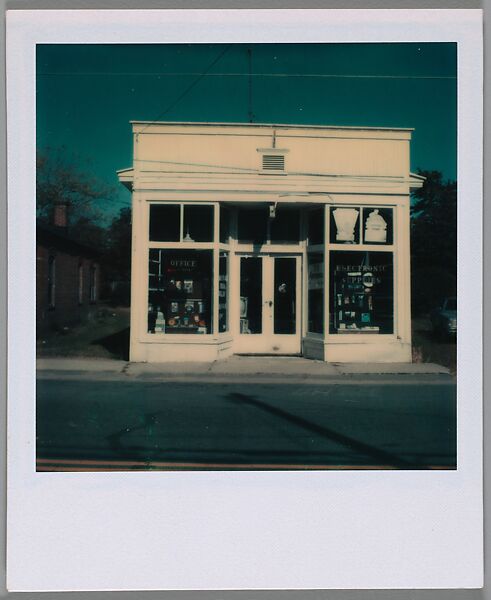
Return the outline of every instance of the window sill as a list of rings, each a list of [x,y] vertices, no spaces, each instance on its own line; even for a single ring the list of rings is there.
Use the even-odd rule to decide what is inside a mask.
[[[325,339],[325,343],[330,344],[371,344],[379,342],[388,343],[404,343],[404,341],[398,338],[396,334],[388,334],[360,333],[352,332],[354,333],[336,334],[328,334]]]

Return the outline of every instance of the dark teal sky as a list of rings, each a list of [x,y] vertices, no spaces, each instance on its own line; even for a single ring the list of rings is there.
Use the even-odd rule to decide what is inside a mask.
[[[456,179],[457,92],[456,69],[456,45],[449,43],[377,43],[373,44],[319,44],[207,45],[40,45],[37,49],[37,139],[39,148],[65,146],[85,165],[89,162],[95,175],[113,185],[118,185],[115,170],[131,166],[132,148],[130,120],[247,122],[249,118],[249,73],[248,48],[252,48],[252,108],[255,122],[415,128],[412,145],[411,168],[442,170],[445,178]],[[130,202],[130,193],[119,185],[116,201],[111,203],[111,213]],[[175,102],[208,68],[210,72],[198,81],[180,100]]]

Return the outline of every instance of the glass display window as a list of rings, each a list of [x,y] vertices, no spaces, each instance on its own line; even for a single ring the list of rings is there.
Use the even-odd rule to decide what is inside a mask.
[[[376,244],[389,245],[393,244],[393,208],[363,207],[362,212],[362,222],[363,244]]]
[[[339,206],[339,207],[330,207],[330,244],[360,244],[360,208],[354,207]]]
[[[330,251],[330,316],[329,333],[334,334],[392,334],[394,329],[393,252],[335,251]]]
[[[308,331],[312,333],[318,333],[322,334],[324,331],[324,253],[308,253],[307,257],[308,265]]]
[[[210,334],[212,330],[213,266],[213,252],[209,250],[199,250],[149,249],[148,332],[152,334],[162,333],[169,334]]]
[[[229,325],[228,320],[229,316],[228,305],[228,288],[229,256],[228,252],[220,252],[219,259],[218,295],[218,331],[221,333],[229,330]]]

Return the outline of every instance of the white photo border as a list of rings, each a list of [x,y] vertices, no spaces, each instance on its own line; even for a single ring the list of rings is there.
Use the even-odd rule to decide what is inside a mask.
[[[482,468],[482,18],[481,10],[187,10],[17,10],[7,12],[8,240],[8,461],[7,574],[9,591],[294,589],[481,588],[483,577]],[[458,42],[458,289],[459,311],[458,365],[458,469],[454,471],[369,471],[36,473],[35,468],[35,105],[35,44],[132,43],[201,43],[418,42]]]

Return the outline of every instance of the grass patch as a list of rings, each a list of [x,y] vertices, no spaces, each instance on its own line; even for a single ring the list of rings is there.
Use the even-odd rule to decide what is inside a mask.
[[[434,363],[447,367],[452,373],[456,374],[456,359],[457,349],[455,339],[440,339],[433,333],[431,323],[429,318],[419,317],[412,320],[412,328],[413,362]]]
[[[102,306],[95,316],[86,322],[67,329],[62,332],[49,332],[39,337],[36,343],[38,357],[77,357],[111,358],[123,360],[129,360],[129,333],[130,311],[129,307],[120,307],[114,308]]]

